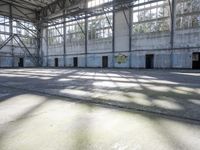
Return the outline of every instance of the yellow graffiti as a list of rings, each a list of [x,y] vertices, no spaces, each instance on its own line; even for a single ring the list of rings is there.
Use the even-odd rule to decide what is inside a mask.
[[[128,58],[126,55],[120,54],[116,56],[115,55],[115,59],[118,64],[122,64],[127,62]]]

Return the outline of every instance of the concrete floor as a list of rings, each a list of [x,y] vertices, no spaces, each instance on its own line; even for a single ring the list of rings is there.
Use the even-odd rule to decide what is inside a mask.
[[[195,150],[200,149],[200,71],[160,70],[112,70],[90,69],[0,69],[0,150],[75,150],[99,150],[103,149],[114,150],[144,150],[148,149],[163,150]]]

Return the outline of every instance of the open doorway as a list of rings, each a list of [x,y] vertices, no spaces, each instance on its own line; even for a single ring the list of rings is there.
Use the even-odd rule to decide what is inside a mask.
[[[104,68],[108,68],[108,56],[103,56],[102,59],[102,67]]]
[[[19,58],[18,67],[24,67],[24,58]]]
[[[59,65],[58,58],[55,58],[54,62],[55,60],[55,67],[58,67]]]
[[[154,67],[154,55],[153,54],[149,54],[147,55],[146,56],[146,69],[153,69]]]
[[[73,65],[74,67],[78,67],[78,57],[74,57],[73,60]]]
[[[193,60],[192,64],[192,68],[195,69],[200,69],[200,52],[195,52],[197,53],[193,53],[192,59],[193,57],[192,62]]]

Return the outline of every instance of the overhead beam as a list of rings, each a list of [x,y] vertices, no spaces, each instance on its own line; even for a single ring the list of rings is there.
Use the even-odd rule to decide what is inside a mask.
[[[134,3],[138,0],[116,0],[114,1],[108,2],[91,8],[87,8],[87,6],[83,6],[86,8],[73,9],[73,7],[65,8],[66,9],[66,13],[64,17],[62,13],[56,15],[56,16],[49,18],[51,17],[44,17],[43,20],[44,23],[48,23],[50,21],[48,20],[53,20],[66,17],[68,16],[77,19],[74,21],[78,20],[79,19],[85,19],[93,16],[102,15],[106,13],[104,12],[109,13],[109,12],[113,13],[115,11],[122,11],[120,10],[136,7],[143,5],[149,4],[161,1],[167,1],[165,0],[153,0],[136,4]],[[48,13],[45,15],[48,16]],[[55,15],[57,12],[56,10]],[[128,21],[128,16],[127,19]],[[72,20],[73,22],[73,19]]]
[[[36,10],[27,6],[24,5],[20,3],[14,2],[16,1],[8,0],[10,1],[4,0],[2,0],[0,1],[10,5],[14,5],[20,8],[21,8],[31,11],[35,12]]]
[[[33,10],[25,8],[22,6],[15,5],[14,3],[10,3],[5,1],[6,0],[1,0],[3,1],[0,1],[2,5],[0,5],[0,15],[1,15],[5,16],[10,17],[10,6],[12,9],[12,17],[13,19],[17,19],[31,22],[37,22],[36,19],[36,15],[35,15],[37,11],[35,10]]]
[[[57,0],[52,3],[43,8],[40,12],[42,18],[47,18],[45,17],[51,16],[58,13],[62,13],[63,14],[62,12],[66,9],[76,4],[78,4],[78,2],[82,1],[80,0]]]
[[[29,5],[27,6],[32,6],[37,9],[39,8],[42,9],[43,7],[32,3],[28,1],[22,0],[21,0],[23,3]]]

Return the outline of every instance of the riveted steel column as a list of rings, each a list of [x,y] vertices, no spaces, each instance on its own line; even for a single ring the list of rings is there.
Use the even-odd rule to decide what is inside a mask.
[[[64,56],[63,54],[64,63],[64,67],[66,67],[66,18],[65,11],[63,12],[64,16],[63,14],[64,18],[62,19],[64,19],[63,28],[63,52]]]
[[[115,11],[115,0],[113,0],[113,14],[112,29],[112,65],[114,69],[115,65],[115,26],[116,28],[115,23],[115,18],[116,20],[115,16],[116,18]]]
[[[88,67],[88,61],[87,63],[88,59],[88,54],[87,56],[88,52],[88,19],[86,16],[85,21],[85,67]]]
[[[10,35],[13,35],[13,17],[12,10],[12,6],[13,5],[9,4],[9,16],[10,14],[9,21],[9,25]],[[13,39],[11,39],[11,48],[12,62],[12,67],[14,67],[15,66],[15,62],[14,51]]]
[[[49,40],[48,35],[49,37],[48,32],[48,26],[46,29],[46,35],[45,35],[47,40],[46,43],[47,47],[46,45],[47,50],[46,57],[46,62],[47,64],[46,65],[48,68],[49,64],[49,59],[48,61],[49,57]]]
[[[130,7],[129,10],[129,68],[133,67],[132,66],[132,28],[133,16],[132,7]]]
[[[171,66],[169,67],[173,68],[173,61],[174,63],[173,58],[174,49],[173,51],[174,47],[174,35],[176,26],[175,22],[176,24],[176,0],[169,0],[171,1],[170,5],[171,15],[170,14],[171,20],[171,34],[170,38],[171,52]]]

